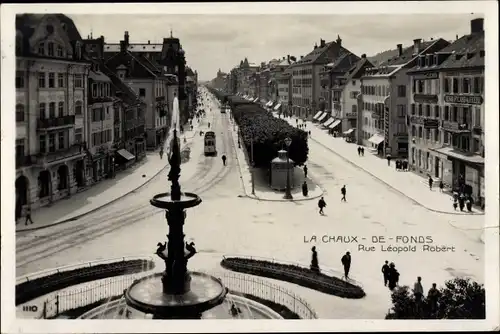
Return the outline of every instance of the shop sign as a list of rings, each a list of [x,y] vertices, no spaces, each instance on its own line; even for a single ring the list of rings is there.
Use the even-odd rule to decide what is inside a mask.
[[[442,125],[441,126],[444,130],[453,131],[465,131],[470,130],[469,124],[466,123],[460,124],[458,122],[446,121],[442,121]]]
[[[481,105],[483,103],[483,99],[482,96],[478,95],[467,96],[465,95],[444,95],[444,100],[446,103],[455,104],[477,105]]]
[[[349,112],[345,114],[346,116],[346,118],[357,118],[357,112]]]
[[[415,102],[424,103],[430,103],[430,104],[439,102],[438,101],[438,97],[437,95],[423,94],[414,94],[414,100]]]
[[[413,79],[418,80],[435,79],[439,78],[438,77],[438,73],[436,72],[432,72],[434,73],[425,73],[413,75]]]
[[[439,120],[435,119],[424,119],[424,123],[423,121],[424,127],[426,129],[437,129],[439,126]]]
[[[410,123],[422,125],[420,124],[424,124],[424,121],[422,117],[416,116],[411,116],[410,119]]]

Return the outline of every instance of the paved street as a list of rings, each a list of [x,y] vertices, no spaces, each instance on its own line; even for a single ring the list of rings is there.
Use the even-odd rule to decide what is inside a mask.
[[[207,119],[213,118],[212,126],[217,135],[218,152],[228,155],[228,165],[224,167],[219,157],[203,157],[203,137],[194,137],[190,161],[182,165],[181,184],[183,190],[197,193],[204,200],[198,207],[188,210],[185,228],[186,239],[195,241],[200,253],[189,262],[190,269],[221,270],[218,264],[222,254],[246,254],[308,264],[310,260],[310,247],[317,245],[320,265],[339,270],[341,256],[349,249],[352,254],[352,277],[363,285],[367,295],[363,300],[348,300],[325,295],[289,284],[283,284],[308,300],[322,318],[382,318],[390,307],[389,292],[384,286],[380,269],[384,260],[394,261],[401,274],[400,284],[412,284],[418,275],[422,276],[425,291],[434,281],[440,285],[447,279],[462,276],[472,277],[484,283],[484,245],[480,240],[481,230],[466,230],[455,226],[481,226],[484,215],[450,215],[433,212],[382,183],[364,170],[346,162],[343,158],[327,149],[322,142],[321,132],[308,125],[313,132],[309,145],[309,169],[311,176],[326,191],[325,198],[327,205],[324,217],[318,214],[316,201],[292,202],[277,202],[257,201],[241,196],[244,192],[236,156],[237,145],[231,135],[229,116],[221,114],[214,108],[213,113],[207,113]],[[157,242],[163,241],[168,228],[161,211],[149,206],[149,198],[168,187],[165,170],[147,185],[125,198],[79,220],[40,230],[17,234],[16,255],[16,276],[77,262],[107,258],[154,253]],[[443,252],[422,251],[422,244],[415,244],[417,251],[382,251],[380,244],[372,244],[372,237],[384,236],[387,245],[404,246],[405,237],[432,237],[433,245],[453,247],[453,251]],[[330,236],[351,236],[357,238],[357,242],[345,243],[333,242]],[[347,185],[347,203],[340,203],[340,186]],[[335,149],[343,147],[343,141],[327,138]],[[359,251],[359,244],[376,247],[375,251]],[[351,150],[356,154],[355,145],[350,145],[344,152]],[[366,153],[364,159],[372,164],[371,157]],[[401,177],[410,177],[410,173],[401,173]],[[313,236],[317,237],[316,243],[311,242]]]

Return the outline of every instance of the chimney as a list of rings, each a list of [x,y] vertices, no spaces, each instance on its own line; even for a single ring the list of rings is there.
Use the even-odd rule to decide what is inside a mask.
[[[414,39],[414,54],[418,54],[421,50],[420,51],[421,44],[421,40],[419,37],[418,39]]]
[[[326,43],[325,44],[325,40],[321,39],[320,40],[320,47],[323,48],[324,47]]]
[[[126,41],[120,41],[120,52],[125,52],[127,49],[125,42]]]
[[[287,60],[290,64],[290,55],[287,55]]]
[[[366,54],[362,54],[361,57],[362,59],[366,59]]]
[[[398,55],[401,56],[403,52],[402,48],[402,44],[397,44]]]
[[[148,46],[150,44],[150,40],[148,40]]]
[[[125,31],[124,36],[124,41],[125,41],[127,48],[129,44],[129,35],[128,31]]]
[[[300,59],[303,59],[304,56],[302,55],[301,54]]]
[[[471,21],[471,34],[474,34],[484,32],[484,19],[482,18],[477,18],[472,20]]]
[[[318,46],[316,42],[313,49],[314,49],[314,50],[318,48]]]

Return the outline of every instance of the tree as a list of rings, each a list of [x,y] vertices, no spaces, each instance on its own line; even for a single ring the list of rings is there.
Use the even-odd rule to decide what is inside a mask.
[[[421,312],[417,312],[417,306],[411,290],[408,286],[403,286],[398,288],[392,293],[391,297],[393,305],[385,319],[486,319],[485,296],[485,291],[484,286],[467,278],[456,278],[445,282],[445,286],[439,289],[437,303],[434,308],[432,300],[427,297],[422,301],[420,311]]]

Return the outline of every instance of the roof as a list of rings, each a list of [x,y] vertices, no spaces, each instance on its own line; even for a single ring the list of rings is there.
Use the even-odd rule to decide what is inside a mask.
[[[137,43],[131,43],[128,47],[128,51],[135,52],[162,52],[163,44],[159,44],[157,43],[153,44]],[[105,44],[104,48],[104,52],[120,52],[120,44]]]
[[[374,65],[366,58],[362,58],[356,62],[344,75],[343,78],[347,79],[347,80],[351,79],[360,78],[364,73],[364,69],[368,67],[372,67]]]
[[[485,67],[484,58],[484,52],[480,53],[484,50],[484,32],[480,33],[470,34],[462,37],[441,50],[440,53],[452,53],[452,55],[445,60],[438,68],[440,69],[472,67]]]
[[[396,56],[392,57],[386,61],[382,62],[378,67],[389,66],[395,66],[404,65],[411,61],[412,59],[416,57],[416,54],[414,54],[414,47],[413,45],[403,49],[403,51],[401,55],[397,54]],[[437,42],[437,40],[433,40],[431,41],[425,41],[421,43],[421,46],[419,54],[423,52],[432,45]]]
[[[157,69],[153,65],[145,61],[146,58],[142,55],[134,56],[130,51],[125,51],[119,53],[112,57],[106,60],[106,65],[109,69],[113,70],[117,69],[121,65],[125,65],[129,71],[128,77],[143,78],[154,78],[158,76]]]
[[[108,76],[112,83],[116,91],[120,91],[122,94],[117,95],[122,101],[130,105],[133,105],[137,103],[142,102],[137,94],[126,84],[112,72],[109,68],[102,64],[101,68],[104,73]]]
[[[65,27],[66,33],[67,31],[68,36],[71,41],[80,41],[83,39],[82,38],[77,28],[72,19],[67,16],[63,14],[55,14],[55,15]]]
[[[104,74],[103,72],[99,71],[96,72],[91,70],[89,73],[89,78],[95,81],[105,82],[109,82],[111,81],[109,77]]]

